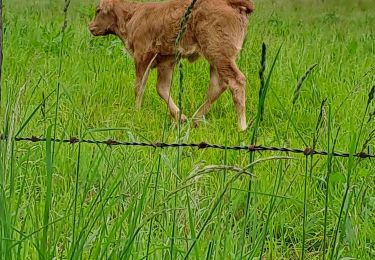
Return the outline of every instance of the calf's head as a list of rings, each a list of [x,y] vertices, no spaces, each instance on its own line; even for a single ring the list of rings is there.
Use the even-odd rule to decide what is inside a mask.
[[[117,0],[101,0],[99,4],[96,9],[96,13],[94,18],[93,20],[89,25],[89,29],[93,36],[102,36],[110,34],[115,34],[115,32],[117,28],[117,18],[115,10],[115,5],[117,4]]]

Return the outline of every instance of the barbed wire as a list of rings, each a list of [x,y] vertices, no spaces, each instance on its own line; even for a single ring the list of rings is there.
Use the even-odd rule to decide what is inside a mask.
[[[152,143],[142,142],[137,142],[119,141],[110,139],[104,140],[100,140],[80,139],[76,137],[70,137],[69,139],[65,139],[51,138],[51,142],[74,144],[80,143],[93,144],[104,144],[110,146],[137,146],[141,147],[164,148],[191,147],[191,148],[206,149],[235,150],[241,151],[256,152],[265,151],[280,152],[302,154],[307,156],[312,155],[317,155],[326,156],[330,154],[326,151],[322,151],[313,149],[309,147],[302,149],[282,147],[268,146],[257,145],[239,146],[230,146],[215,144],[210,144],[205,142],[195,143],[172,143],[156,142]],[[40,137],[33,136],[29,137],[14,137],[13,140],[17,142],[46,142],[48,138],[44,137]],[[363,159],[368,158],[375,158],[375,154],[371,154],[363,152],[353,154],[354,158],[355,157]],[[343,152],[333,152],[331,156],[340,157],[349,157],[351,154]],[[0,140],[3,141],[9,139],[4,135],[0,135]]]

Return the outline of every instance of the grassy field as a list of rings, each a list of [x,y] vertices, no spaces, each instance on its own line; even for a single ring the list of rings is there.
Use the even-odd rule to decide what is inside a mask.
[[[325,259],[375,259],[375,165],[373,160],[324,156],[308,156],[267,152],[250,154],[244,151],[127,147],[108,147],[104,145],[13,142],[0,141],[0,259],[184,259]],[[150,75],[141,112],[135,112],[133,89],[134,71],[132,59],[123,54],[121,42],[114,37],[94,38],[88,32],[87,25],[94,13],[96,1],[71,1],[68,11],[66,30],[62,33],[64,0],[5,0],[4,5],[4,55],[0,131],[9,136],[55,136],[61,138],[77,137],[100,140],[109,138],[125,141],[156,142],[203,142],[230,145],[249,145],[253,139],[258,145],[302,148],[315,146],[318,150],[374,153],[374,120],[369,115],[374,112],[375,104],[369,93],[375,81],[375,2],[368,0],[289,0],[256,0],[256,10],[250,19],[247,38],[238,61],[239,66],[247,78],[247,115],[250,125],[246,132],[238,132],[230,94],[225,92],[215,104],[202,125],[195,129],[188,123],[180,127],[167,116],[166,107],[156,93],[154,70]],[[182,102],[183,112],[190,118],[203,101],[208,83],[208,64],[202,60],[192,64],[184,61]],[[267,46],[266,79],[281,46],[268,86],[263,122],[258,119],[262,42]],[[296,102],[292,102],[297,82],[309,67],[317,63],[299,90]],[[230,170],[223,165],[249,168],[254,177]],[[172,86],[174,99],[178,100],[179,76],[177,69]],[[217,165],[220,171],[211,171]]]

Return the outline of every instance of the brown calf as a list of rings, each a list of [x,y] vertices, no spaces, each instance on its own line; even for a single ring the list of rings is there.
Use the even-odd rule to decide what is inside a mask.
[[[248,16],[253,10],[253,3],[249,0],[198,0],[195,5],[187,24],[186,30],[177,48],[175,44],[179,29],[181,19],[190,3],[190,0],[172,0],[167,2],[153,3],[137,3],[119,0],[101,0],[96,10],[96,16],[89,26],[91,33],[95,36],[111,34],[117,35],[123,42],[127,51],[134,58],[136,73],[135,88],[136,108],[140,108],[145,85],[150,68],[157,68],[157,91],[160,96],[168,105],[169,111],[174,118],[178,119],[179,109],[170,96],[170,88],[176,53],[180,52],[183,58],[193,61],[202,56],[210,63],[210,82],[207,95],[203,104],[195,114],[193,119],[196,124],[208,111],[212,104],[228,86],[231,92],[238,119],[238,125],[241,130],[246,130],[245,95],[245,77],[238,68],[235,61],[242,47],[246,31]],[[182,120],[186,121],[186,116],[182,115]]]

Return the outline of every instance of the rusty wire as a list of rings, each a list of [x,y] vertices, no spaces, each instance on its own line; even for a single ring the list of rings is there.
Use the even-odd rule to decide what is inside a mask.
[[[239,150],[251,152],[269,151],[276,152],[283,152],[288,153],[303,154],[307,156],[316,155],[326,156],[330,154],[326,151],[317,150],[307,147],[304,149],[291,148],[283,147],[265,146],[259,145],[237,146],[230,146],[214,144],[210,144],[205,142],[195,143],[170,143],[156,142],[152,143],[142,142],[136,142],[118,141],[110,139],[104,140],[98,140],[80,139],[76,137],[70,137],[69,139],[65,139],[51,138],[51,142],[62,143],[74,144],[78,143],[97,144],[104,144],[110,146],[137,146],[141,147],[164,148],[189,147],[193,148],[204,149],[236,150]],[[32,136],[30,137],[17,137],[13,138],[14,141],[19,142],[46,142],[48,138],[44,137],[40,137]],[[353,154],[354,158],[355,157],[363,159],[368,158],[375,158],[375,154],[371,154],[363,152]],[[332,155],[336,157],[348,157],[351,155],[349,153],[341,152],[333,152]],[[0,135],[0,140],[7,140],[7,137],[4,135]]]

